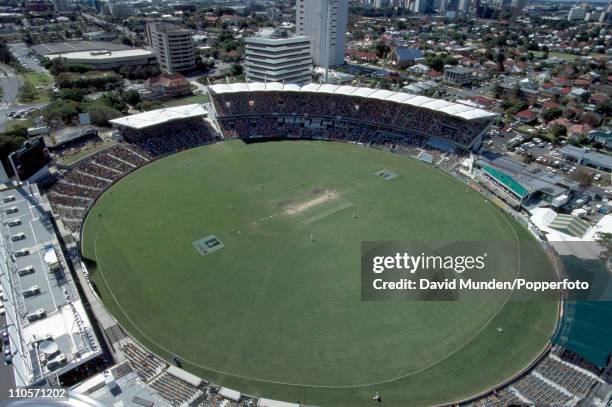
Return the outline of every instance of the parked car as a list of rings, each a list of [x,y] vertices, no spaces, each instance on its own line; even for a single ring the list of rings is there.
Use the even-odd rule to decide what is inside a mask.
[[[11,364],[12,362],[12,354],[11,350],[9,346],[5,346],[4,349],[4,359],[6,364]]]

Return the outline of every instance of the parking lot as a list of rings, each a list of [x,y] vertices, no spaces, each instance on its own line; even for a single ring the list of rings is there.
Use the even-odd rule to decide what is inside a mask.
[[[515,132],[503,132],[494,130],[487,135],[485,142],[485,148],[496,152],[505,153],[518,160],[527,161],[526,157],[530,157],[534,160],[530,164],[545,169],[553,173],[565,176],[571,179],[578,180],[578,174],[584,171],[590,175],[592,179],[592,185],[598,186],[604,188],[610,185],[610,174],[590,167],[581,166],[564,160],[560,151],[563,146],[556,146],[546,140],[542,140],[537,137],[527,141],[523,141],[523,137]]]
[[[16,43],[8,45],[14,57],[18,59],[18,60],[24,68],[37,72],[42,73],[47,73],[47,70],[41,66],[37,57],[31,49],[27,47],[25,43]]]

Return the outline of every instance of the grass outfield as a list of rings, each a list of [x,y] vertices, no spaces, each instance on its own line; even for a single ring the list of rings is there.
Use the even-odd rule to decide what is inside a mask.
[[[327,142],[287,141],[246,145],[238,140],[189,150],[152,163],[120,181],[99,199],[86,221],[83,237],[83,256],[96,262],[91,273],[106,305],[129,332],[150,349],[168,359],[175,353],[180,356],[186,369],[202,377],[249,394],[322,406],[370,406],[372,393],[379,391],[386,405],[423,405],[450,402],[481,392],[508,378],[529,363],[544,348],[556,322],[556,302],[510,302],[499,293],[458,302],[360,301],[360,244],[361,240],[504,240],[529,239],[527,232],[479,196],[440,171],[418,161],[354,145]],[[191,243],[210,235],[218,236],[225,248],[203,256],[198,253]],[[388,169],[400,175],[388,182],[373,174],[380,169]],[[324,192],[336,190],[331,200]],[[499,275],[513,271],[498,269]],[[504,326],[503,336],[495,329]]]

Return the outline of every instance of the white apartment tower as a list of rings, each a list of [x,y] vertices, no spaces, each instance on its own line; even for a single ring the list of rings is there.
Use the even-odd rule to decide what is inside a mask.
[[[286,38],[275,38],[271,35],[261,34],[260,36],[245,38],[246,69],[248,80],[265,82],[269,81],[304,84],[311,81],[312,62],[309,37],[301,36]]]
[[[54,0],[53,5],[54,3],[54,8],[57,13],[67,12],[70,11],[70,8],[67,2],[67,0]]]
[[[311,54],[315,65],[324,66],[329,65],[330,67],[342,65],[344,63],[345,41],[345,37],[348,15],[348,0],[296,0],[296,31],[297,35],[310,37],[311,41]]]
[[[195,68],[195,49],[193,37],[191,32],[175,25],[164,23],[149,23],[147,26],[147,32],[149,43],[163,72],[168,73],[174,73]]]

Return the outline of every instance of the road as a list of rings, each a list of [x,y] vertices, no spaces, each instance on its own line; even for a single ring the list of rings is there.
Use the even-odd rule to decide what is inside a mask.
[[[35,72],[42,73],[49,73],[45,68],[41,66],[39,61],[35,55],[31,55],[31,49],[27,47],[26,43],[12,43],[8,45],[12,54],[21,64],[25,68]]]
[[[19,77],[12,68],[2,64],[0,64],[0,86],[4,92],[0,104],[0,132],[4,131],[5,127],[5,123],[8,118],[7,116],[13,104],[17,101],[17,97],[21,81]]]
[[[0,86],[3,90],[3,96],[0,105],[0,132],[5,131],[8,114],[12,111],[22,110],[33,107],[43,107],[47,103],[26,104],[20,105],[17,100],[19,88],[22,82],[20,76],[9,66],[0,64]],[[47,73],[46,69],[42,67],[36,57],[27,55],[30,50],[25,43],[14,43],[9,45],[10,50],[14,57],[27,69],[41,73]]]
[[[137,39],[137,34],[126,27],[119,24],[115,24],[105,21],[86,13],[80,13],[84,18],[91,21],[99,26],[106,27],[112,27],[114,28],[128,38],[133,39]]]
[[[9,395],[8,393],[11,388],[15,389],[15,383],[14,372],[12,366],[5,364],[3,358],[0,364],[0,401],[7,400]],[[0,328],[4,328],[6,321],[3,315],[0,319]]]

